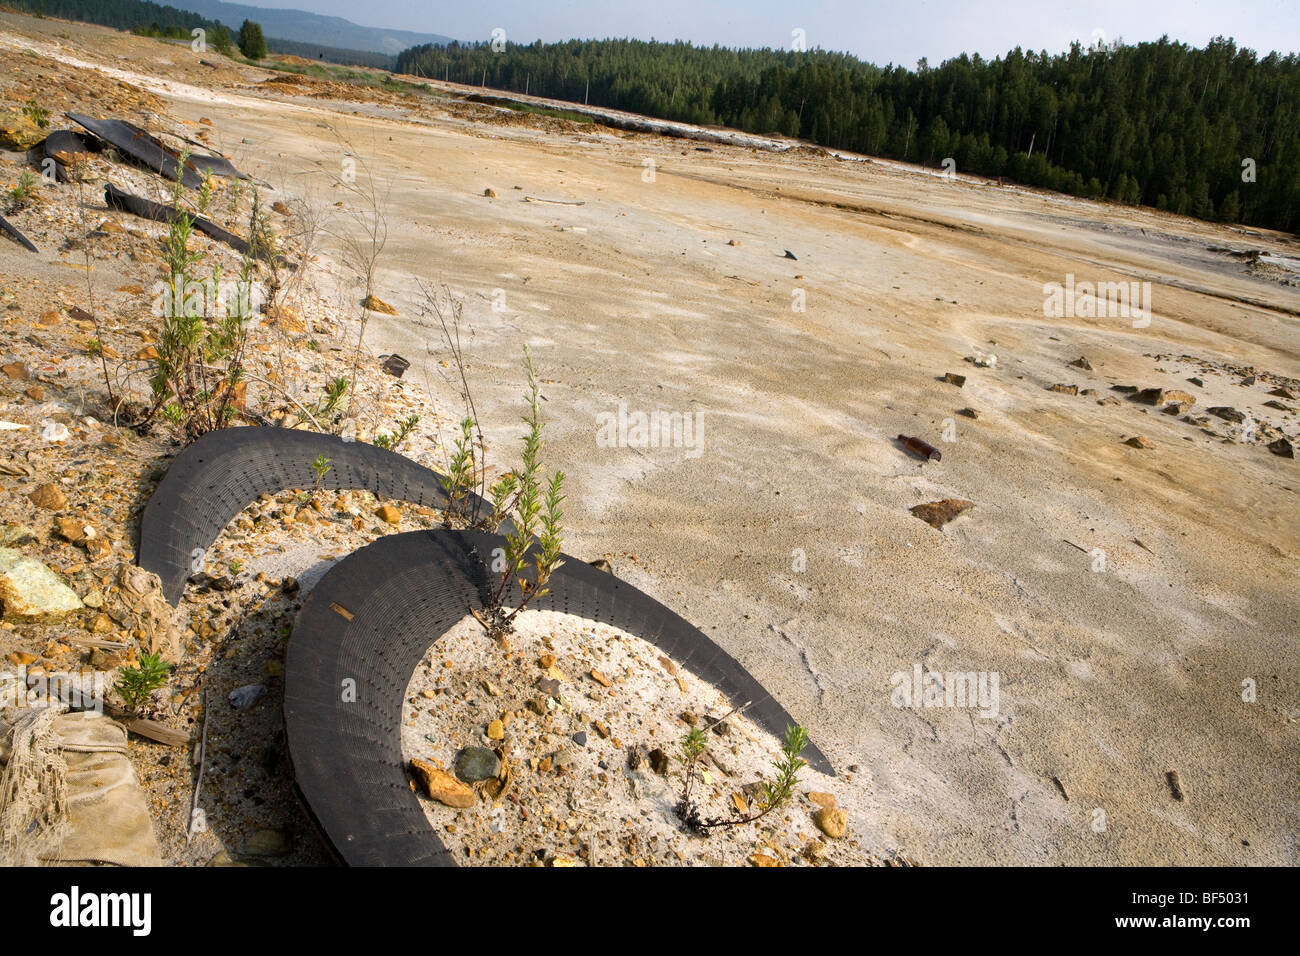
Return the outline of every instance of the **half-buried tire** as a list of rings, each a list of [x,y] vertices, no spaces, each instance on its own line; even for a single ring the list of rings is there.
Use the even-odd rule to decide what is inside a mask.
[[[387,536],[339,561],[315,586],[298,616],[286,659],[284,713],[289,749],[299,790],[336,854],[349,865],[454,865],[454,860],[433,831],[410,784],[401,750],[402,707],[410,676],[431,645],[466,616],[470,607],[481,608],[492,585],[486,563],[504,538],[476,532],[418,531]],[[613,576],[568,556],[549,584],[550,592],[529,605],[618,627],[652,643],[738,705],[753,701],[746,715],[779,739],[793,719],[743,667],[699,630],[648,595]],[[803,756],[815,770],[834,774],[825,756],[810,743]],[[517,602],[519,595],[513,584],[506,603]]]

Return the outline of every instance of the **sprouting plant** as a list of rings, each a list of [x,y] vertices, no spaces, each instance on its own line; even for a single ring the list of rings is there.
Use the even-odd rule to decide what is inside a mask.
[[[45,108],[37,103],[36,99],[28,99],[22,109],[22,113],[36,125],[39,129],[45,129],[49,127],[49,111]]]
[[[199,193],[198,206],[198,210],[201,214],[206,213],[211,203],[213,194],[214,184],[212,173],[210,168],[204,168]]]
[[[29,171],[24,171],[20,176],[17,183],[8,193],[11,210],[21,209],[35,197],[38,181],[37,177]]]
[[[229,569],[232,574],[238,574],[243,568],[243,562],[237,559],[231,561],[229,564]]]
[[[514,618],[534,599],[548,593],[547,581],[561,565],[563,481],[564,473],[557,470],[543,490],[541,453],[543,424],[540,409],[540,389],[530,350],[525,345],[524,354],[529,389],[525,394],[529,411],[523,420],[528,426],[522,454],[522,465],[510,478],[499,480],[492,488],[493,517],[512,518],[514,528],[506,534],[500,580],[486,613],[487,629],[496,636],[510,629]],[[507,588],[512,580],[517,581],[521,594],[519,604],[508,613],[501,608]],[[531,581],[524,573],[532,553],[534,572]]]
[[[450,528],[453,516],[462,512],[464,500],[470,492],[470,483],[473,469],[474,455],[473,419],[465,418],[460,424],[460,433],[455,440],[446,475],[439,479],[448,498],[448,504],[444,512],[444,523]]]
[[[315,474],[315,490],[320,491],[324,479],[332,467],[332,459],[326,457],[322,454],[317,457],[312,463],[312,468]]]
[[[771,780],[762,782],[759,794],[743,811],[738,807],[732,807],[732,817],[716,817],[704,818],[690,795],[699,761],[705,749],[706,739],[703,728],[693,728],[682,740],[683,763],[685,767],[682,795],[675,809],[679,817],[690,831],[706,836],[711,828],[737,826],[754,822],[788,803],[795,793],[799,772],[807,763],[799,756],[809,743],[806,729],[799,725],[787,726],[780,756],[774,761],[775,777]]]
[[[144,708],[153,692],[163,686],[172,667],[164,662],[159,654],[145,654],[140,655],[137,666],[125,666],[119,669],[114,687],[125,704],[130,710],[138,712]]]
[[[396,434],[379,434],[374,437],[373,444],[377,447],[395,451],[415,427],[419,419],[419,415],[412,415],[398,423]]]
[[[98,356],[102,354],[103,350],[103,343],[97,338],[92,338],[87,339],[86,348],[87,354],[91,356]]]

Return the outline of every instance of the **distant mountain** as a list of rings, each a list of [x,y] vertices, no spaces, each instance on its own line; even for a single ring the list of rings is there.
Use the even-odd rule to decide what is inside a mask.
[[[427,44],[440,45],[453,42],[451,37],[400,30],[362,26],[339,17],[327,16],[296,9],[277,9],[224,2],[220,0],[169,0],[176,7],[197,13],[207,18],[220,21],[236,32],[245,18],[260,23],[266,36],[330,47],[395,54],[412,46]]]

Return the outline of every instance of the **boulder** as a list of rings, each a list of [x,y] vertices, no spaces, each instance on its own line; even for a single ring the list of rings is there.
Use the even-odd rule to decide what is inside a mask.
[[[0,548],[0,603],[3,607],[3,619],[19,621],[55,621],[83,608],[83,604],[76,594],[62,579],[43,563],[10,548]]]

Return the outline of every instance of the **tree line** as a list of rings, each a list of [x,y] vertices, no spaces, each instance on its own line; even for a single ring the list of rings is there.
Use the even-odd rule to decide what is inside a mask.
[[[957,169],[1082,196],[1146,205],[1209,220],[1230,221],[1294,231],[1300,228],[1300,57],[1275,53],[1262,57],[1220,36],[1201,49],[1165,39],[1084,49],[1078,42],[1059,55],[1016,50],[991,60],[963,55],[934,68],[922,59],[914,70],[866,63],[846,54],[823,51],[742,50],[623,39],[505,46],[499,53],[488,43],[414,47],[397,55],[396,71],[641,113],[654,117],[801,138],[826,147],[937,165],[952,158]]]

